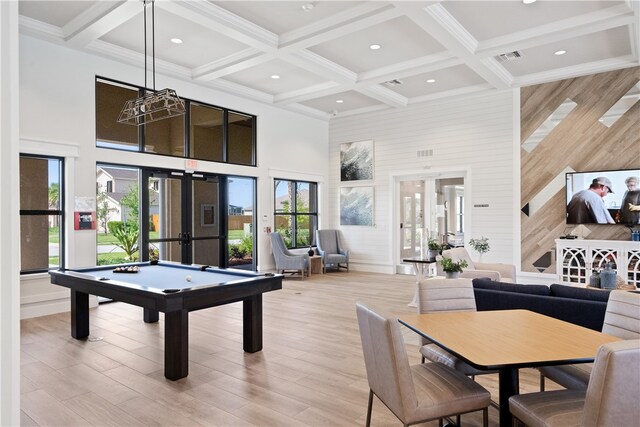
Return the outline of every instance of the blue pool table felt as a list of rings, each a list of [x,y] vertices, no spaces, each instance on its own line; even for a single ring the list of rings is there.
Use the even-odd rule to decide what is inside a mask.
[[[100,269],[83,271],[82,273],[90,275],[103,280],[107,283],[111,280],[143,289],[164,291],[170,289],[182,290],[197,287],[223,285],[254,278],[259,276],[252,272],[226,271],[209,268],[204,271],[192,266],[170,265],[145,265],[139,266],[139,273],[117,273],[110,269]],[[191,276],[191,281],[187,281],[187,276]]]

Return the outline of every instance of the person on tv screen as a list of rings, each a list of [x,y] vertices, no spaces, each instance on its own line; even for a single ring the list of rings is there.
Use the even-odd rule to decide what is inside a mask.
[[[567,223],[572,224],[596,223],[603,224],[614,224],[615,222],[604,204],[603,198],[609,193],[613,193],[611,181],[605,177],[595,177],[589,188],[584,190],[579,191],[573,195],[567,207]]]
[[[625,179],[625,184],[627,188],[627,190],[623,196],[623,201],[627,194],[627,193],[631,191],[640,190],[640,187],[638,187],[640,180],[637,176],[631,176]]]
[[[627,191],[623,200],[621,209],[620,210],[620,224],[626,224],[631,225],[640,224],[640,189],[636,190],[631,190]]]

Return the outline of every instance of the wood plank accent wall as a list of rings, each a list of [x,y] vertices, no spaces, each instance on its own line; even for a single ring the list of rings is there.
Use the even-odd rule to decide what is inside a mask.
[[[568,167],[576,171],[589,171],[640,168],[640,100],[609,128],[598,120],[640,80],[640,66],[621,70],[521,88],[521,144],[568,98],[578,105],[530,152],[521,148],[521,209],[528,205],[537,194]],[[564,186],[531,215],[521,213],[521,271],[555,273],[555,263],[544,269],[535,267],[534,263],[554,249],[554,239],[565,233],[565,190]],[[629,231],[625,226],[587,225],[590,232],[586,239],[629,240]]]

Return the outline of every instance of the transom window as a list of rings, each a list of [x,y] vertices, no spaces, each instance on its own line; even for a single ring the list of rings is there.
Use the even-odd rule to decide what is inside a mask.
[[[283,236],[286,246],[292,248],[310,247],[313,243],[314,235],[318,225],[317,202],[317,183],[291,180],[274,179],[275,230]]]
[[[126,101],[141,96],[143,88],[96,77],[96,143],[97,147],[141,152],[252,166],[256,166],[256,117],[251,115],[186,99],[183,99],[187,111],[185,115],[173,117],[139,126],[118,123],[119,114]]]

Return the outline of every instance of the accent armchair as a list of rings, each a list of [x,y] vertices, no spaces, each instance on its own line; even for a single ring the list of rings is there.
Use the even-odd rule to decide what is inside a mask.
[[[492,280],[496,281],[509,282],[515,283],[516,277],[516,272],[515,265],[510,264],[492,263],[482,263],[473,261],[464,247],[459,247],[443,251],[441,256],[450,258],[455,262],[459,261],[463,259],[467,261],[468,267],[466,267],[459,277],[471,279],[484,277],[488,277]],[[440,263],[436,263],[437,276],[445,276]]]
[[[294,275],[298,273],[301,275],[301,279],[304,280],[305,270],[310,277],[310,262],[308,254],[294,254],[288,250],[280,233],[276,232],[272,232],[270,235],[272,246],[272,250],[275,260],[277,273],[284,273],[288,271],[293,272]]]
[[[322,258],[323,264],[325,271],[328,266],[338,269],[345,268],[348,272],[349,266],[349,251],[342,248],[340,244],[340,239],[338,230],[316,230],[316,242],[318,251]]]

